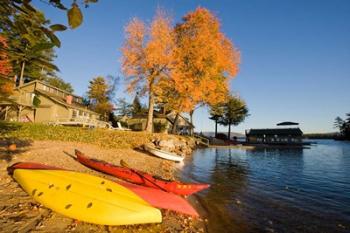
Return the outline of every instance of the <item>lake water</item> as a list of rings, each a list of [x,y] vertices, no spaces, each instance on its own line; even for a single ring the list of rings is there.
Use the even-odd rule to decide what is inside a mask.
[[[319,140],[316,145],[312,145],[309,149],[257,149],[253,150],[233,149],[220,149],[212,148],[195,150],[193,157],[187,159],[181,175],[189,181],[206,182],[212,184],[211,188],[196,195],[197,199],[206,211],[208,220],[207,228],[209,232],[332,232],[350,232],[350,143],[330,140]]]

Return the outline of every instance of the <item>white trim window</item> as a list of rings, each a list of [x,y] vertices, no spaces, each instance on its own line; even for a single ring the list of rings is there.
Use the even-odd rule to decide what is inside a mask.
[[[73,109],[72,112],[72,118],[77,118],[77,117],[79,113],[77,110]]]

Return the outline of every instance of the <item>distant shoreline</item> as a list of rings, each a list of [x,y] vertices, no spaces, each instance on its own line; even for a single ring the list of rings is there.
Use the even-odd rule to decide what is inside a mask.
[[[209,145],[209,148],[227,148],[242,149],[251,150],[256,148],[256,146],[252,146],[248,145],[250,146],[246,145],[239,144],[235,145]]]

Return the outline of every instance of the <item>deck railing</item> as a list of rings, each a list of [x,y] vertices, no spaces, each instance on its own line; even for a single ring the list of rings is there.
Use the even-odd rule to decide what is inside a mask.
[[[74,117],[72,118],[57,118],[53,121],[50,121],[49,124],[56,125],[79,125],[88,127],[105,128],[110,128],[112,127],[110,123],[108,122],[103,121],[95,119],[86,118],[80,117]]]

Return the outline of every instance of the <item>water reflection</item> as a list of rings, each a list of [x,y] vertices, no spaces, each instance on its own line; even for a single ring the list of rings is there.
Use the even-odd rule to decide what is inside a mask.
[[[210,175],[208,181],[213,185],[207,192],[199,194],[198,198],[203,205],[208,207],[207,209],[208,217],[211,223],[207,226],[210,232],[225,232],[229,229],[242,232],[246,228],[244,223],[239,214],[235,214],[240,212],[240,205],[241,203],[239,193],[243,192],[247,184],[247,178],[248,168],[246,163],[237,157],[232,150],[226,150],[214,149],[208,153],[210,155],[215,154],[214,165],[208,172]],[[227,208],[231,209],[229,218],[227,215]]]
[[[208,228],[210,232],[340,232],[347,232],[350,228],[350,144],[341,144],[329,142],[320,143],[310,149],[295,148],[291,149],[274,149],[268,148],[251,150],[229,149],[205,149],[196,151],[191,161],[186,161],[183,175],[199,182],[208,182],[212,184],[211,188],[197,195],[200,201],[207,209],[209,221]]]

